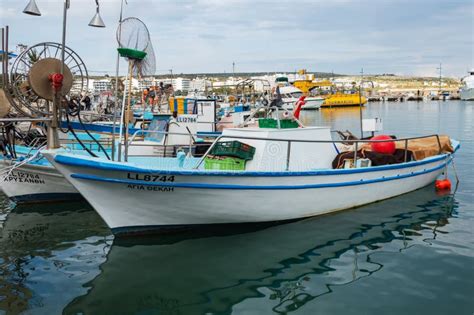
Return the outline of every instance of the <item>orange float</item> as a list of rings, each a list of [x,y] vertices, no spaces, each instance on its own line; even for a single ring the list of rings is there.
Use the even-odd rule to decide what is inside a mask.
[[[385,142],[372,142],[371,144],[371,148],[374,152],[382,154],[389,154],[391,155],[395,153],[396,147],[395,142],[393,141],[389,141]],[[369,140],[393,140],[390,136],[386,135],[378,135],[373,137]]]

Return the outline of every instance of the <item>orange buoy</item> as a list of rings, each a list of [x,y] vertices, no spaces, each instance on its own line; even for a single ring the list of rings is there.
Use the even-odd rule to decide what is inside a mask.
[[[394,141],[389,141],[385,142],[372,142],[371,144],[371,148],[374,152],[382,154],[389,154],[393,155],[394,154],[396,150],[396,146]],[[373,137],[369,140],[393,140],[390,136],[386,135],[378,135]]]
[[[451,190],[451,184],[450,180],[446,178],[447,179],[440,180],[436,180],[435,182],[435,186],[436,190],[441,191]]]

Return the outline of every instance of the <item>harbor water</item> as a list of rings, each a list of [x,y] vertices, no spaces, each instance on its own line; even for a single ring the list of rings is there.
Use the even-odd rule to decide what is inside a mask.
[[[461,142],[461,149],[456,153],[455,166],[461,183],[447,195],[438,195],[433,185],[405,195],[355,209],[285,224],[245,226],[144,237],[114,238],[99,216],[84,202],[20,206],[14,207],[3,194],[0,198],[0,314],[304,314],[474,314],[474,102],[443,101],[436,102],[370,103],[362,110],[364,118],[382,118],[385,133],[404,137],[438,133],[449,135]],[[359,136],[359,108],[338,108],[304,112],[302,120],[307,125],[326,125],[339,130],[350,130]],[[447,174],[455,184],[455,171],[450,167]],[[220,203],[225,207],[225,200],[211,200]]]

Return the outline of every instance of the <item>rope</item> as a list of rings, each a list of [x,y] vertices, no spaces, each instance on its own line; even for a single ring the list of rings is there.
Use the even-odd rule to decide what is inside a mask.
[[[454,193],[455,194],[458,188],[458,186],[460,182],[457,171],[455,165],[454,161],[454,157],[452,155],[451,158],[451,163],[454,173],[456,181],[456,183]]]
[[[12,165],[6,167],[0,170],[0,177],[2,181],[6,178],[10,176],[13,171],[18,168],[39,158],[41,153],[40,151],[47,147],[45,146],[44,146],[40,148],[34,154],[20,161],[18,161]]]
[[[77,117],[79,122],[88,136],[98,145],[99,149],[103,151],[107,159],[111,161],[110,157],[104,147],[90,133],[85,126],[82,121],[80,113],[80,105],[76,104],[73,100],[67,102],[68,106],[66,110],[66,118],[68,129],[84,150],[94,157],[98,157],[94,152],[85,146],[85,145],[79,138],[72,127],[70,121],[69,116],[73,117]]]

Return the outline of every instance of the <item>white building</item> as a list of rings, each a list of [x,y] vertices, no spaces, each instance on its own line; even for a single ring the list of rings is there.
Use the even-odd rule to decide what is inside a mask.
[[[186,92],[190,91],[191,87],[191,81],[190,79],[178,77],[179,78],[174,78],[172,81],[172,83],[174,91],[179,91]]]
[[[143,78],[140,80],[139,81],[138,89],[143,91],[144,90],[153,86],[157,86],[158,84],[158,83],[155,78],[151,77],[147,77],[149,78]]]
[[[93,80],[92,85],[92,89],[94,94],[101,94],[102,92],[111,91],[113,89],[111,80],[107,79],[102,79],[100,80]]]
[[[190,82],[190,91],[206,91],[207,88],[211,87],[211,83],[209,80],[198,78],[194,79]]]
[[[136,92],[140,91],[140,87],[138,79],[132,78],[131,82],[132,88],[132,92]],[[123,80],[124,88],[124,92],[127,93],[128,93],[129,83],[128,77]]]

